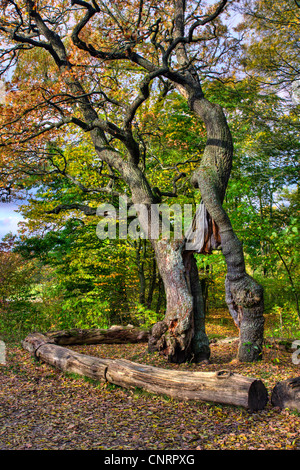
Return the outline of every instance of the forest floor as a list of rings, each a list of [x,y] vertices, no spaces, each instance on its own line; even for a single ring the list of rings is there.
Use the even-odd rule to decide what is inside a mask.
[[[0,450],[183,450],[300,450],[300,414],[294,411],[277,409],[269,402],[264,410],[252,413],[240,407],[209,403],[180,401],[164,396],[153,395],[139,390],[128,390],[109,384],[101,384],[82,377],[66,374],[44,363],[38,362],[19,345],[7,344],[6,365],[0,367]],[[209,371],[227,368],[238,373],[261,379],[267,387],[269,394],[277,382],[292,377],[300,376],[300,366],[292,363],[291,352],[272,347],[265,347],[262,362],[242,364],[234,360],[237,346],[234,342],[223,344],[217,342],[211,344],[211,363],[203,365],[187,364],[169,364],[156,353],[148,353],[146,344],[77,346],[71,348],[86,354],[111,358],[125,358],[136,362],[180,370],[196,370]],[[237,331],[230,322],[215,318],[206,326],[209,336],[229,337],[237,336]]]

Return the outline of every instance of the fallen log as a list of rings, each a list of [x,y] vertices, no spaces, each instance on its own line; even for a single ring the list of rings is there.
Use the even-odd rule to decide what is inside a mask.
[[[300,412],[300,377],[296,377],[282,381],[277,383],[273,389],[271,396],[271,403],[275,406],[279,407],[282,409],[287,408],[291,410],[295,410]]]
[[[119,326],[114,326],[108,329],[73,329],[48,332],[46,336],[54,340],[55,344],[61,345],[90,344],[121,344],[134,343],[147,342],[149,338],[149,332],[141,329],[130,326],[125,327]]]
[[[28,335],[22,343],[23,348],[34,354],[36,358],[41,360],[65,372],[70,372],[85,376],[102,382],[106,382],[106,375],[109,359],[103,359],[78,353],[74,351],[55,344],[53,339],[38,333]]]
[[[22,346],[40,359],[66,372],[74,372],[97,380],[104,381],[127,388],[140,388],[151,393],[167,395],[177,399],[188,400],[195,400],[235,405],[244,407],[252,411],[263,410],[268,400],[267,391],[262,381],[227,371],[207,372],[197,372],[170,370],[140,364],[125,360],[102,359],[81,354],[56,344],[54,339],[45,335],[36,333],[30,335],[22,342]]]
[[[159,394],[165,394],[177,399],[190,400],[195,400],[235,405],[245,407],[252,411],[262,410],[267,403],[268,399],[267,391],[262,381],[240,375],[227,370],[221,370],[214,372],[196,372],[172,370],[168,370],[147,365],[138,364],[127,360],[119,359],[112,361],[108,367],[106,375],[108,381],[125,388],[140,388],[149,392]]]

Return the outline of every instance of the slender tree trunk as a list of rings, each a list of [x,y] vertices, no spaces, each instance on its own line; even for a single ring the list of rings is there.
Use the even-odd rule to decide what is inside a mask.
[[[143,260],[141,257],[142,240],[140,237],[136,245],[135,250],[136,248],[136,262],[138,270],[139,284],[139,302],[141,305],[145,305],[146,293],[146,284],[144,268],[144,249],[142,255]]]
[[[194,332],[191,345],[193,358],[192,356],[193,362],[201,362],[209,359],[210,356],[209,341],[205,331],[205,319],[206,315],[204,297],[201,283],[199,277],[198,268],[194,254],[190,252],[184,252],[184,258],[186,270],[188,274],[191,293],[193,297]]]
[[[156,313],[159,313],[161,309],[163,303],[164,297],[164,287],[162,279],[160,275],[159,274],[158,287],[158,296],[156,306]]]
[[[178,64],[181,68],[180,79],[173,75],[169,77],[187,101],[191,110],[204,122],[207,134],[206,147],[199,167],[192,176],[192,184],[200,190],[203,203],[200,207],[202,226],[202,232],[197,236],[198,247],[191,249],[200,253],[209,252],[220,243],[227,265],[226,292],[230,310],[240,330],[239,359],[243,361],[252,361],[261,357],[263,338],[263,289],[246,273],[242,245],[234,232],[229,219],[222,206],[232,166],[233,146],[231,134],[224,114],[220,106],[209,101],[204,97],[198,73],[192,64],[186,50],[185,43],[179,39],[185,37],[185,24],[186,4],[185,0],[174,0],[174,17],[173,36],[179,41],[175,49]]]
[[[200,298],[200,287],[196,287],[195,266],[190,274],[185,268],[183,252],[209,253],[214,248],[221,245],[227,266],[226,295],[230,312],[240,330],[240,342],[238,356],[241,361],[251,361],[259,359],[262,351],[264,319],[263,314],[263,288],[246,273],[242,245],[234,232],[230,221],[222,205],[232,166],[233,147],[231,134],[221,107],[208,101],[204,96],[198,78],[188,71],[183,84],[176,84],[179,90],[187,100],[191,109],[204,121],[207,133],[207,143],[200,166],[193,175],[191,183],[200,190],[203,203],[199,208],[199,216],[202,222],[197,248],[188,249],[183,242],[179,242],[178,246],[166,241],[157,242],[152,240],[158,266],[165,288],[167,304],[165,320],[155,327],[151,339],[151,348],[158,348],[170,361],[179,362],[190,360],[199,360],[209,357],[208,341],[204,329],[204,311],[198,316],[198,310],[203,310],[203,302]],[[156,202],[148,182],[140,168],[131,162],[121,160],[115,166],[131,189],[132,201],[136,204],[143,204],[148,209],[138,214],[142,227],[149,227],[151,203]],[[103,147],[103,137],[100,132],[90,131],[96,150]],[[195,283],[192,291],[190,275]],[[192,297],[196,292],[196,300]]]
[[[34,354],[35,358],[39,359],[54,366],[66,372],[72,372],[95,379],[101,382],[109,382],[128,389],[139,388],[155,394],[164,394],[180,400],[192,400],[207,401],[242,406],[252,411],[262,410],[266,406],[268,399],[267,389],[261,381],[254,378],[248,377],[233,373],[227,370],[221,370],[213,372],[197,372],[160,369],[148,365],[136,363],[122,359],[105,359],[88,356],[58,345],[50,338],[38,333],[27,336],[22,343],[23,348]]]
[[[153,257],[152,262],[152,270],[150,274],[149,286],[147,298],[147,302],[146,302],[148,310],[149,309],[151,309],[153,297],[154,292],[156,284],[156,261],[155,257]]]
[[[202,288],[204,307],[206,317],[209,313],[209,304],[208,300],[209,284],[210,269],[210,265],[207,265],[203,273],[206,277],[202,278],[200,282],[201,282],[201,288]]]
[[[177,60],[183,71],[180,75],[180,80],[176,81],[177,74],[166,77],[175,80],[176,86],[187,100],[191,109],[204,121],[207,133],[207,142],[201,164],[192,177],[192,184],[200,189],[204,207],[201,206],[203,218],[203,246],[189,251],[209,252],[216,242],[221,244],[227,265],[226,292],[230,310],[240,330],[239,358],[243,361],[253,361],[261,356],[263,337],[263,289],[246,273],[242,245],[233,231],[230,221],[222,206],[229,177],[231,172],[233,148],[231,135],[223,112],[220,106],[210,102],[204,97],[197,72],[190,64],[183,42],[179,42],[176,48]],[[196,284],[195,267],[189,272],[184,265],[183,254],[186,250],[183,243],[179,247],[163,242],[154,244],[158,266],[164,283],[167,300],[166,316],[160,337],[160,347],[170,360],[180,362],[193,357],[192,340],[197,330],[195,316],[199,307],[200,291]],[[133,203],[147,205],[148,211],[138,214],[142,227],[149,225],[150,204],[155,202],[149,183],[136,161],[136,155],[127,160],[116,158],[117,152],[112,150],[102,130],[95,128],[90,131],[91,138],[99,157],[120,172],[123,180],[130,187]],[[62,65],[66,63],[67,56],[62,42],[57,42],[57,38],[49,34],[45,25],[37,15],[36,20],[42,34],[46,34],[54,45],[60,60],[60,70],[68,87],[74,95],[78,94],[82,96],[78,101],[85,121],[91,123],[98,117],[80,83],[72,75],[68,66]],[[184,37],[185,0],[175,0],[174,38]],[[197,353],[196,357],[202,357],[202,353]],[[194,301],[193,294],[199,299]],[[191,280],[195,283],[192,289]],[[205,351],[206,346],[200,346]]]

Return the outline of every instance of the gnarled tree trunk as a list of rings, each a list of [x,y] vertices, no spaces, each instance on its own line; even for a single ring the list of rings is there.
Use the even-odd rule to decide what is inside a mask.
[[[178,241],[160,240],[154,244],[157,262],[164,284],[167,302],[167,307],[164,320],[155,325],[152,330],[152,334],[149,341],[149,350],[157,350],[167,357],[170,362],[180,362],[192,361],[197,362],[208,359],[210,355],[209,342],[205,332],[205,315],[200,282],[199,283],[198,271],[195,259],[192,253],[188,253],[184,251],[184,240]]]
[[[222,205],[228,180],[230,175],[233,149],[231,135],[223,111],[219,105],[210,103],[204,97],[191,102],[192,109],[204,120],[207,131],[207,142],[204,154],[200,165],[192,177],[192,184],[200,189],[203,202],[211,219],[218,228],[222,250],[227,264],[226,289],[226,300],[231,314],[240,331],[240,340],[238,358],[244,362],[260,359],[262,352],[264,319],[263,314],[264,305],[263,300],[263,289],[255,280],[246,273],[242,244],[234,232],[229,218]]]
[[[16,112],[17,119],[8,119],[8,133],[3,135],[3,145],[18,145],[67,124],[75,125],[89,134],[94,147],[98,162],[105,162],[112,176],[119,178],[129,187],[133,204],[145,205],[146,211],[139,216],[142,226],[146,228],[149,217],[149,207],[157,201],[142,165],[140,146],[133,130],[133,120],[138,109],[150,94],[150,84],[155,78],[162,77],[172,82],[187,99],[190,107],[204,122],[207,130],[207,144],[200,167],[193,176],[193,184],[200,189],[204,205],[200,207],[203,218],[202,242],[197,249],[187,247],[182,239],[176,247],[172,242],[154,242],[158,266],[163,279],[167,296],[167,308],[165,320],[153,333],[153,343],[173,361],[208,358],[208,343],[204,329],[204,317],[202,297],[193,252],[209,252],[214,240],[221,244],[228,268],[226,288],[229,307],[241,332],[239,356],[243,361],[257,359],[261,353],[263,322],[262,311],[263,307],[262,288],[246,274],[242,248],[222,207],[222,203],[231,169],[232,151],[232,141],[225,117],[220,107],[205,100],[200,84],[198,71],[193,64],[197,61],[194,49],[190,58],[186,51],[187,45],[195,44],[198,40],[193,36],[196,29],[215,20],[227,4],[227,0],[222,0],[210,15],[209,8],[206,14],[196,8],[192,16],[190,8],[195,7],[184,0],[173,0],[166,16],[166,23],[160,31],[161,19],[152,24],[145,22],[146,39],[140,29],[144,2],[140,2],[139,21],[132,23],[132,32],[129,42],[126,30],[122,36],[118,19],[116,23],[117,38],[111,38],[111,48],[100,43],[100,49],[85,42],[81,33],[91,19],[98,16],[105,21],[105,14],[95,2],[72,1],[72,7],[78,8],[70,34],[66,31],[68,42],[58,33],[55,20],[57,12],[50,8],[48,17],[43,9],[38,9],[34,1],[28,0],[17,7],[13,1],[7,2],[7,12],[15,10],[11,21],[8,15],[0,29],[10,43],[9,51],[22,51],[24,45],[41,49],[54,59],[60,79],[64,82],[65,105],[61,108],[48,98],[27,111],[32,112],[36,108],[44,113],[56,109],[40,127],[38,121],[28,128],[27,117],[16,136],[9,127],[28,115]],[[101,64],[106,61],[128,60],[149,72],[139,85],[139,94],[132,100],[135,84],[122,104],[107,96],[101,88],[96,91],[85,86],[69,51],[65,46],[71,42]],[[123,116],[117,114],[116,124],[102,117],[102,106],[91,98],[95,91],[107,102],[123,111]],[[55,170],[82,189],[84,194],[104,191],[110,193],[112,186],[90,189],[55,165]],[[94,209],[75,202],[69,205],[62,204],[59,208],[80,209],[85,206],[86,214],[95,214]],[[170,30],[168,17],[172,10],[172,4],[174,13]],[[116,138],[127,153],[119,150],[120,145],[112,146]],[[152,19],[152,10],[147,7],[146,18]],[[135,68],[131,80],[136,80]],[[142,48],[137,47],[142,40],[144,44]],[[153,45],[158,53],[153,55]],[[97,21],[88,27],[94,28]],[[38,111],[35,118],[40,120]],[[176,52],[176,60],[171,56]],[[72,106],[74,111],[73,116],[70,110]],[[81,15],[82,8],[86,11]]]

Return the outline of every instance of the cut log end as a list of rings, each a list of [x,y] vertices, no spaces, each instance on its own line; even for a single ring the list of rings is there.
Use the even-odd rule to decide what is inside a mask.
[[[250,411],[256,411],[263,410],[265,407],[268,401],[268,394],[267,390],[265,386],[261,380],[255,380],[251,385],[249,391],[248,400],[248,407]]]
[[[286,408],[300,412],[300,377],[292,378],[284,381],[278,382],[273,389],[271,397],[271,403],[276,406],[282,409]]]

